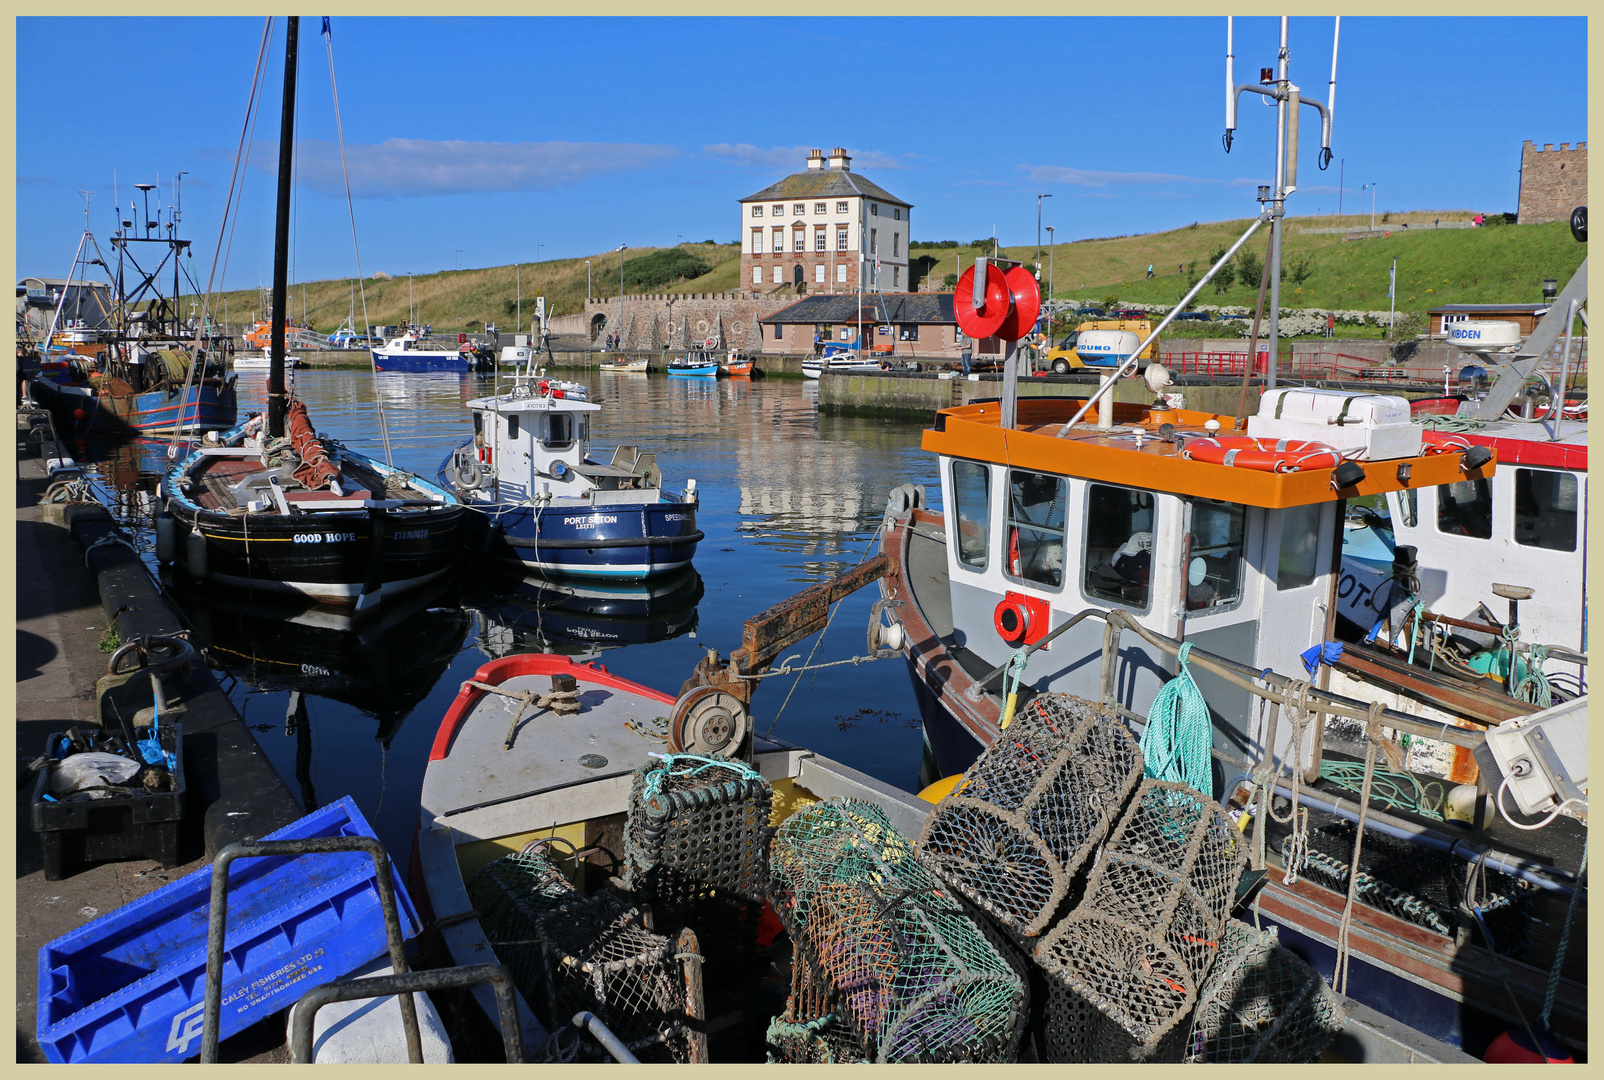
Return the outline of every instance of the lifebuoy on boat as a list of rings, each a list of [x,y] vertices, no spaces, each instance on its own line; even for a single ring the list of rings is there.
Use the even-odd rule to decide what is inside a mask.
[[[1329,445],[1315,441],[1290,439],[1272,440],[1241,436],[1212,436],[1187,441],[1181,457],[1202,462],[1266,471],[1288,473],[1312,468],[1319,469],[1334,468],[1343,461],[1341,453]]]
[[[484,478],[484,470],[476,461],[465,461],[458,464],[455,470],[455,481],[460,488],[467,490],[474,490],[480,487]]]

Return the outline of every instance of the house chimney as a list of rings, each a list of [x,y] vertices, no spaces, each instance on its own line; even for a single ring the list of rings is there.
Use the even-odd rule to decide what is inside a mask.
[[[821,149],[815,148],[810,151],[807,161],[807,169],[811,171],[814,170],[822,170],[825,163]]]
[[[851,158],[847,155],[845,149],[841,147],[833,148],[829,163],[830,169],[838,169],[842,171],[850,171],[850,162]]]

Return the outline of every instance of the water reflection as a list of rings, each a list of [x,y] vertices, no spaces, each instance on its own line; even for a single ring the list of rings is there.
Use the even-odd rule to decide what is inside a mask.
[[[493,659],[519,652],[553,652],[588,661],[611,649],[666,640],[694,631],[703,587],[700,575],[690,567],[666,577],[635,584],[528,578],[489,580],[464,590],[463,604],[475,617],[478,647]]]

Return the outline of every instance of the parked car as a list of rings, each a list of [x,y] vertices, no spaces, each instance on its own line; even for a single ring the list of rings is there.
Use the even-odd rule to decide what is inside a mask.
[[[1195,321],[1212,321],[1213,318],[1212,313],[1204,311],[1190,311],[1179,313],[1176,317],[1176,321],[1188,320]]]
[[[1122,309],[1115,312],[1111,317],[1121,319],[1144,319],[1148,317],[1146,312],[1135,309]]]
[[[1104,317],[1105,313],[1104,309],[1097,307],[1083,307],[1076,310],[1076,315],[1084,317],[1092,317],[1099,318]]]

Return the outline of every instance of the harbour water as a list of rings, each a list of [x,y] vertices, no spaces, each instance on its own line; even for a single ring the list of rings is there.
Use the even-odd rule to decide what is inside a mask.
[[[658,584],[652,596],[615,586],[611,593],[507,576],[470,562],[445,586],[401,603],[369,627],[323,613],[300,614],[163,575],[230,696],[279,772],[308,810],[350,794],[399,860],[409,853],[423,770],[439,721],[463,681],[488,659],[512,651],[562,652],[673,695],[707,648],[733,651],[744,619],[873,555],[888,490],[909,481],[938,494],[934,458],[919,450],[921,423],[818,415],[815,384],[794,379],[684,380],[644,374],[589,373],[580,377],[603,410],[593,418],[592,455],[606,460],[617,443],[656,449],[667,487],[678,491],[693,477],[701,500],[695,574]],[[923,742],[913,692],[901,660],[885,660],[772,678],[752,702],[758,729],[812,748],[903,789],[916,790]],[[463,402],[494,391],[494,375],[384,373],[341,370],[296,371],[295,388],[319,431],[369,455],[385,457],[376,400],[382,408],[394,463],[432,479],[441,461],[471,430]],[[117,503],[148,554],[152,550],[149,491],[167,444],[141,441],[81,447],[104,501]],[[867,617],[878,591],[871,586],[842,602],[818,647],[811,637],[784,654],[817,664],[864,654]],[[266,374],[244,373],[239,380],[241,412],[265,409]]]

